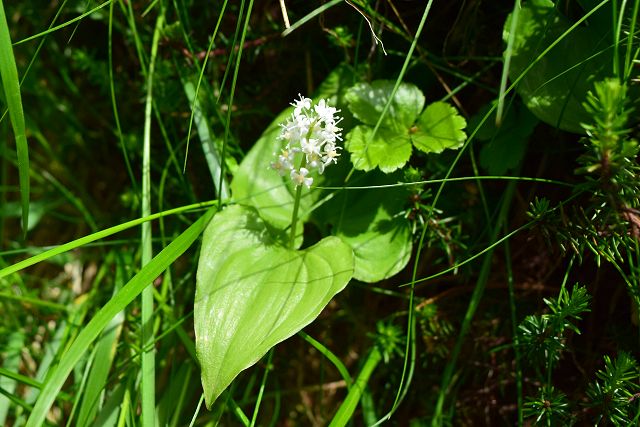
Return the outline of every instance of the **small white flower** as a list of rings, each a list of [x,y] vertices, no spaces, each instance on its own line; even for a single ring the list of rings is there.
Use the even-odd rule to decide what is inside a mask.
[[[292,104],[294,111],[281,126],[280,140],[284,142],[285,147],[275,161],[271,163],[271,167],[283,175],[288,173],[295,186],[304,185],[309,188],[313,181],[312,177],[307,176],[312,170],[322,174],[328,165],[337,163],[341,147],[336,145],[336,141],[342,141],[341,129],[336,125],[343,119],[336,114],[340,111],[334,107],[329,106],[326,100],[321,99],[315,106],[310,98],[299,95],[299,99],[295,100]],[[295,165],[299,162],[299,170]],[[299,153],[304,156],[295,155]]]
[[[301,150],[307,157],[308,162],[308,156],[315,154],[319,154],[321,149],[321,145],[319,140],[313,139],[309,139],[303,138],[300,143]]]
[[[286,149],[281,150],[281,154],[277,157],[276,161],[270,163],[271,168],[275,170],[282,176],[283,176],[293,169],[293,157],[292,155],[293,153]]]
[[[336,139],[342,141],[341,133],[342,129],[336,126],[338,122],[339,121],[332,121],[327,123],[326,123],[324,128],[323,130],[327,138],[328,139],[332,139],[335,141]],[[340,121],[343,119],[341,118],[338,120]]]
[[[309,172],[306,168],[300,168],[300,170],[298,173],[295,169],[290,171],[290,176],[296,187],[303,184],[309,189],[313,182],[313,178],[307,176]]]
[[[289,168],[279,160],[274,161],[276,162],[271,162],[270,164],[271,168],[277,171],[280,175],[280,176],[284,176],[286,172]]]
[[[295,104],[291,104],[295,107],[294,111],[294,115],[297,116],[301,115],[304,110],[310,110],[312,101],[310,98],[303,97],[300,93],[299,95],[300,99],[295,101]]]
[[[314,153],[314,154],[307,156],[307,166],[312,169],[318,169],[318,173],[321,174],[324,172],[325,166],[323,159],[319,154]]]
[[[337,150],[342,148],[332,144],[326,144],[325,147],[322,158],[323,164],[325,167],[332,163],[337,163],[337,159],[340,155]]]
[[[333,122],[335,113],[339,111],[336,108],[328,106],[325,99],[321,99],[318,103],[314,108],[321,121],[326,123]]]

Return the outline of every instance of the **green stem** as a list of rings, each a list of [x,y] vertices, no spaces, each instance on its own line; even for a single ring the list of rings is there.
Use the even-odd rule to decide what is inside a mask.
[[[294,249],[296,233],[297,224],[299,207],[300,203],[302,189],[302,185],[297,186],[292,217],[290,234],[289,245],[289,249]]]
[[[347,396],[330,423],[330,427],[343,427],[351,420],[354,412],[359,402],[373,372],[382,359],[382,355],[377,346],[374,346],[368,356],[361,371],[358,375],[353,385],[348,392]]]
[[[156,423],[155,414],[156,403],[155,398],[155,377],[156,371],[154,346],[149,347],[154,341],[154,291],[153,286],[147,286],[142,290],[140,323],[141,327],[141,346],[143,350],[141,358],[141,419],[143,427],[154,427]],[[162,9],[157,19],[153,37],[147,76],[147,92],[146,96],[143,146],[142,185],[142,216],[148,216],[151,212],[151,183],[150,179],[151,159],[150,147],[151,143],[151,121],[153,94],[153,85],[154,73],[161,32],[164,24],[164,10]],[[153,257],[152,248],[152,238],[151,223],[147,222],[141,225],[141,261],[142,267],[150,263]]]
[[[250,423],[250,427],[254,427],[255,425],[259,409],[263,396],[268,374],[271,369],[274,350],[273,347],[269,352],[267,362],[262,380],[260,387],[258,396],[251,421]]]
[[[302,183],[296,187],[296,192],[294,202],[294,206],[292,216],[290,235],[289,244],[289,248],[294,250],[295,244],[296,230],[297,226],[298,214],[299,209],[302,190]],[[306,158],[303,156],[299,166],[298,171],[299,171],[306,166]],[[312,124],[309,134],[311,134],[313,128]]]

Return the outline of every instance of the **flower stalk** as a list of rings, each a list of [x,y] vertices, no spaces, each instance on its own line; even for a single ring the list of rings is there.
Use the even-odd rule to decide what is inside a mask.
[[[299,99],[292,103],[294,110],[286,122],[281,125],[282,129],[278,140],[286,142],[279,154],[274,153],[276,160],[271,163],[271,168],[279,172],[281,176],[288,175],[295,188],[294,205],[291,224],[289,247],[294,247],[298,215],[303,185],[310,189],[314,179],[312,175],[315,172],[322,174],[327,166],[337,163],[342,147],[338,146],[338,141],[342,141],[341,133],[342,129],[336,125],[343,119],[336,114],[340,111],[333,107],[329,106],[325,99],[319,100],[317,104],[313,104],[312,100],[301,95]],[[298,169],[293,165],[299,160]]]
[[[296,186],[296,192],[294,200],[294,204],[292,216],[290,235],[289,244],[289,249],[294,249],[295,245],[295,241],[297,224],[298,214],[301,196],[302,190],[302,186]]]

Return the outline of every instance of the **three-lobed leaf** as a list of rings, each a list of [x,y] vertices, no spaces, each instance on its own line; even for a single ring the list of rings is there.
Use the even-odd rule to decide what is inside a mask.
[[[429,105],[420,116],[416,125],[416,129],[412,135],[412,140],[415,147],[420,150],[426,153],[439,153],[448,148],[453,149],[461,147],[466,139],[466,135],[463,129],[466,127],[466,120],[458,114],[457,110],[452,106],[444,102],[436,102]]]
[[[466,138],[464,131],[466,120],[457,113],[455,108],[443,102],[436,102],[430,105],[423,111],[425,99],[421,91],[414,85],[402,82],[392,98],[395,81],[379,80],[370,83],[359,83],[347,91],[345,98],[352,114],[365,124],[355,127],[347,134],[345,148],[349,151],[355,170],[369,171],[377,167],[385,173],[390,173],[403,166],[409,161],[412,150],[412,144],[425,153],[439,153],[446,148],[456,149],[460,147]],[[383,116],[381,116],[387,103],[389,107]]]
[[[290,337],[314,320],[333,297],[347,285],[353,274],[354,261],[352,248],[336,237],[327,237],[308,249],[297,251],[273,244],[275,238],[255,209],[236,205],[227,208],[214,217],[204,234],[201,254],[198,267],[194,317],[196,340],[196,352],[201,365],[203,388],[208,408],[240,372],[256,363],[270,348]]]
[[[385,173],[389,173],[405,165],[412,153],[411,141],[407,133],[398,133],[392,130],[381,128],[373,136],[373,128],[361,125],[356,127],[347,135],[345,145],[347,149],[351,154],[351,159],[355,169],[360,170],[368,171],[378,167]]]
[[[391,97],[396,82],[387,80],[377,80],[370,83],[359,83],[348,90],[345,96],[349,109],[355,117],[367,125],[376,126],[384,107]],[[413,84],[401,83],[392,99],[389,107],[382,119],[380,126],[401,133],[406,132],[411,126],[424,107],[425,99],[422,91]]]

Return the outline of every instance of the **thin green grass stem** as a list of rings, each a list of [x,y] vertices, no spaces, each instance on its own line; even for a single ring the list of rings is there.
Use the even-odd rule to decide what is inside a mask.
[[[271,369],[274,350],[274,348],[270,348],[268,356],[266,365],[262,379],[254,410],[250,424],[250,427],[254,427],[256,422],[261,402],[263,397],[267,379],[268,378],[268,374]]]
[[[219,92],[218,96],[216,100],[216,104],[218,104],[223,94],[223,90],[225,86],[230,73],[233,69],[232,65],[234,60],[236,57],[236,49],[238,38],[240,31],[245,10],[245,0],[241,0],[238,8],[236,22],[236,27],[234,33],[233,39],[230,44],[231,48],[222,79],[219,86]],[[242,47],[238,46],[238,50]],[[228,105],[232,105],[230,101]]]
[[[336,368],[342,377],[345,382],[347,389],[350,389],[352,385],[352,380],[348,370],[341,360],[325,346],[320,342],[316,340],[312,337],[303,331],[298,332],[298,334],[301,337],[315,348],[332,363]]]
[[[521,7],[520,0],[515,0],[513,11],[511,15],[511,23],[509,31],[509,38],[507,42],[507,45],[504,56],[504,64],[501,77],[496,118],[496,125],[500,127],[504,110],[505,96],[510,65],[513,53],[513,46],[515,42],[517,29],[519,20],[519,15]]]
[[[633,43],[635,35],[635,29],[638,17],[639,10],[640,6],[640,0],[635,0],[634,3],[629,26],[629,30],[627,39],[627,43],[625,56],[624,73],[624,79],[625,81],[629,79],[633,70],[632,55],[633,47]],[[638,51],[636,47],[636,56]]]
[[[372,374],[378,365],[382,360],[382,355],[377,345],[374,345],[369,354],[360,372],[356,378],[346,397],[328,427],[343,427],[349,423],[367,385]]]
[[[213,49],[214,43],[225,11],[227,6],[228,0],[225,0],[220,10],[218,19],[213,32],[210,37],[210,41],[201,67],[199,73],[194,95],[191,104],[191,111],[187,135],[187,141],[185,151],[185,158],[183,166],[183,173],[186,172],[187,161],[188,157],[190,140],[196,109],[199,108],[197,104],[201,85],[203,81],[204,73],[207,66],[210,53]],[[194,61],[197,65],[197,58],[194,57]],[[220,163],[225,159],[219,159]],[[219,190],[219,196],[223,197],[220,192]],[[188,40],[188,36],[184,38]],[[227,197],[228,195],[223,196]]]
[[[235,401],[233,398],[229,397],[227,401],[227,404],[234,414],[242,424],[245,427],[249,427],[250,423],[250,421],[246,415]]]
[[[343,2],[343,0],[333,0],[315,9],[311,12],[286,29],[282,32],[282,36],[285,37],[300,27],[325,11],[339,3]]]
[[[37,58],[39,53],[43,46],[46,40],[46,37],[44,37],[39,43],[30,60],[24,71],[20,80],[20,86],[21,88],[28,75]],[[48,28],[52,28],[65,7],[68,0],[63,0],[63,1],[58,8]],[[0,122],[2,122],[8,112],[8,109],[5,109],[0,117]]]
[[[194,426],[197,419],[197,415],[199,414],[200,410],[201,407],[204,401],[204,394],[201,394],[199,401],[193,416],[189,424],[189,427],[193,427]]]
[[[154,342],[154,326],[153,322],[154,302],[153,286],[148,286],[142,291],[141,324],[141,345],[143,349],[141,360],[141,419],[143,427],[155,427],[155,353],[154,348],[146,350],[147,345]],[[147,89],[145,111],[142,175],[142,216],[148,216],[151,212],[151,191],[150,182],[151,159],[150,155],[151,135],[151,120],[153,100],[153,84],[155,65],[160,37],[164,21],[164,11],[163,8],[157,18],[152,42],[151,53],[147,77]],[[143,268],[153,259],[151,223],[147,222],[142,225],[142,252],[141,263]]]
[[[0,279],[43,261],[85,245],[133,227],[139,226],[143,223],[167,216],[212,206],[217,204],[217,199],[213,201],[194,204],[172,209],[129,221],[80,238],[45,251],[41,253],[6,267],[0,270]]]
[[[63,28],[64,28],[74,23],[79,21],[117,0],[109,0],[92,9],[72,19],[54,27],[42,32],[28,37],[24,39],[18,41],[13,44],[14,46],[22,44],[35,39],[39,38]]]
[[[117,427],[125,427],[126,423],[129,418],[129,414],[131,410],[131,387],[132,377],[129,377],[129,379],[126,389],[125,387],[124,395],[121,402],[120,408],[120,412],[119,414]]]
[[[250,0],[239,45],[237,55],[232,82],[230,90],[224,136],[221,153],[221,168],[218,188],[222,188],[224,175],[225,175],[226,155],[230,135],[231,117],[234,98],[240,66],[241,59],[245,40],[249,25],[253,3],[253,0]],[[219,199],[219,207],[223,200]]]
[[[115,79],[114,75],[113,54],[113,19],[114,1],[110,2],[109,14],[108,37],[108,61],[109,89],[116,130],[121,151],[125,162],[125,166],[135,194],[139,193],[137,181],[135,178],[127,150],[122,131],[118,109],[116,98]]]
[[[622,0],[619,10],[616,10],[618,4],[616,0],[613,0],[613,14],[614,44],[613,59],[612,63],[613,69],[613,75],[619,77],[620,75],[620,62],[619,53],[620,37],[622,29],[622,24],[624,16],[624,12],[626,4],[626,0]]]

